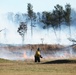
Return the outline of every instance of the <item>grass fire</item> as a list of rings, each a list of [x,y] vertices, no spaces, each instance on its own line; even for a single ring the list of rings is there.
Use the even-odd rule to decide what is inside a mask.
[[[22,47],[23,46],[19,47],[21,46],[12,46],[6,45],[8,46],[0,47],[0,74],[3,75],[7,75],[5,74],[12,75],[40,75],[38,74],[47,75],[47,74],[50,75],[75,75],[76,73],[76,48],[75,50],[76,46],[75,45],[71,47],[55,45],[42,45],[44,46],[38,45],[31,45],[32,50],[30,49],[30,45],[27,45],[26,47],[26,45]],[[38,46],[41,50],[40,49],[41,53],[42,56],[44,57],[42,58],[40,63],[36,63],[35,64],[34,59],[35,52],[37,48]],[[44,49],[45,46],[45,51]],[[70,50],[71,49],[73,50]]]
[[[76,11],[74,5],[75,2],[76,4],[76,1],[67,0],[59,1],[58,3],[58,0],[41,0],[40,2],[36,0],[0,0],[0,40],[0,75],[76,75]],[[48,8],[47,6],[50,4],[50,5]],[[50,8],[50,10],[46,10]],[[56,5],[54,4],[55,2],[56,4]],[[24,8],[27,7],[26,9]],[[44,8],[45,10],[42,9]],[[53,8],[52,6],[53,4]],[[34,9],[33,7],[34,5]],[[39,12],[38,10],[39,8]],[[43,10],[40,10],[41,9]]]

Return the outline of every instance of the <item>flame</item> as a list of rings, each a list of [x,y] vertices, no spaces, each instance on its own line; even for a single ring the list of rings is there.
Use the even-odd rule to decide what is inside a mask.
[[[26,58],[27,58],[26,52],[24,52],[23,57]]]
[[[26,59],[34,59],[34,56],[33,55],[29,56],[28,57],[25,51],[23,54],[23,58]]]

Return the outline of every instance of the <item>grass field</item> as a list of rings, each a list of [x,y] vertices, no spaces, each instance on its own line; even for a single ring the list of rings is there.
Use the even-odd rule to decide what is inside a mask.
[[[75,59],[73,60],[74,59],[70,60],[71,59],[67,60],[50,60],[52,61],[48,60],[50,61],[46,60],[43,60],[39,63],[34,63],[34,61],[32,60],[18,61],[10,61],[2,59],[0,59],[0,75],[76,75],[76,60]]]

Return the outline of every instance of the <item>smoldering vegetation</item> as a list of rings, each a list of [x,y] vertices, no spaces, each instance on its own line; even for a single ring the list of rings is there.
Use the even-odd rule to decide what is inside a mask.
[[[57,58],[58,59],[62,59],[75,58],[76,56],[76,52],[72,47],[68,47],[66,48],[53,50],[49,51],[51,50],[47,51],[46,50],[43,54],[43,56],[47,59],[52,59]]]
[[[44,45],[39,45],[41,44],[37,45],[25,45],[23,46],[19,45],[15,46],[14,44],[14,46],[12,45],[0,46],[0,58],[11,60],[22,60],[22,61],[26,60],[30,60],[30,59],[34,60],[35,51],[36,51],[39,46],[41,53],[41,54],[44,60],[45,59],[50,59],[48,60],[55,59],[64,59],[75,58],[76,56],[76,45],[65,46],[59,45],[46,45],[48,44]]]
[[[29,50],[24,49],[24,47],[20,46],[15,46],[8,45],[4,46],[1,46],[0,49],[0,58],[2,58],[10,60],[23,60],[31,58],[31,55]]]

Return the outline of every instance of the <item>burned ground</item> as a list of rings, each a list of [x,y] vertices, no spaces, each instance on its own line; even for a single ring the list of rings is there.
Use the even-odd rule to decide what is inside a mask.
[[[55,60],[42,63],[43,64],[76,64],[76,60],[63,59],[61,60]]]

